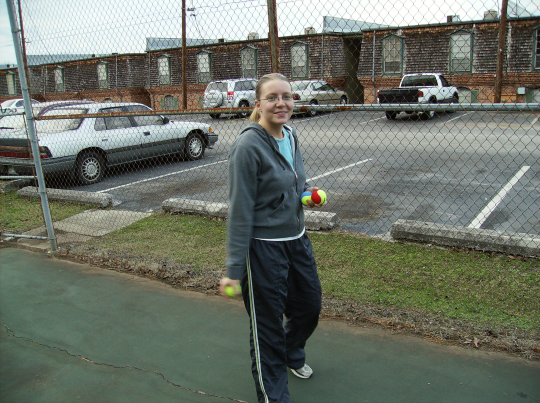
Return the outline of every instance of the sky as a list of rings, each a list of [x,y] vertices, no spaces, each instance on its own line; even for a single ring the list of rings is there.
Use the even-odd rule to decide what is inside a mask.
[[[139,53],[145,52],[146,37],[181,38],[181,0],[118,0],[114,2],[106,0],[21,0],[24,25],[28,54],[57,54],[61,53],[80,54]],[[499,9],[499,0],[277,0],[278,27],[280,37],[301,34],[306,27],[313,27],[318,32],[322,31],[323,15],[395,26],[446,22],[447,15],[457,15],[464,21],[482,19],[484,11]],[[238,40],[247,38],[248,33],[257,32],[262,39],[268,36],[267,0],[186,0],[188,11],[186,27],[188,38],[194,38]],[[5,0],[0,0],[0,64],[16,64],[11,31]],[[516,0],[520,6],[536,15],[540,15],[540,6],[536,4],[538,0]]]

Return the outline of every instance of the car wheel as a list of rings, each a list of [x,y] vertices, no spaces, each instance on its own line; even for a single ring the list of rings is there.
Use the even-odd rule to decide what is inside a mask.
[[[187,160],[196,160],[200,159],[204,156],[205,150],[205,145],[203,140],[200,134],[196,133],[188,134],[185,144],[184,154]]]
[[[210,117],[214,119],[219,119],[220,115],[221,114],[209,114]]]
[[[315,110],[309,110],[307,113],[307,115],[313,117],[317,115],[317,111]],[[318,105],[318,102],[316,100],[312,100],[310,103],[310,105]]]
[[[455,93],[452,98],[452,103],[459,103],[459,95],[456,93]]]
[[[244,108],[249,108],[249,103],[246,101],[242,101],[241,103],[240,101],[239,107]],[[242,118],[247,118],[249,116],[249,112],[242,112],[238,115]]]
[[[342,96],[340,100],[340,104],[342,105],[346,105],[347,103],[347,98],[344,96]]]
[[[103,178],[106,167],[105,161],[102,155],[93,151],[88,151],[83,153],[78,157],[76,169],[77,179],[84,185],[88,185],[100,182]]]
[[[386,112],[385,115],[386,113],[386,118],[389,120],[396,120],[397,114],[397,112]]]

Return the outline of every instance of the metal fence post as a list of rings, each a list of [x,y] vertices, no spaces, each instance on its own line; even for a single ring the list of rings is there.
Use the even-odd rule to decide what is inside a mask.
[[[25,113],[36,173],[44,218],[50,247],[53,252],[57,249],[56,240],[50,212],[41,163],[39,147],[35,130],[33,113],[26,75],[20,40],[24,39],[20,37],[13,0],[6,0],[16,57],[24,104]]]

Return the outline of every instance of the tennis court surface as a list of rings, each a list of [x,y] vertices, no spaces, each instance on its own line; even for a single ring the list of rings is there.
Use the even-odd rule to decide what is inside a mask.
[[[0,253],[0,402],[131,402],[256,402],[249,352],[249,327],[247,315],[241,302],[176,289],[153,280],[56,259],[19,249],[1,248]],[[349,326],[336,321],[322,321],[307,347],[308,364],[314,369],[314,376],[308,381],[289,376],[289,386],[293,402],[540,402],[540,364],[501,353],[441,345],[403,334],[392,334],[386,330]]]

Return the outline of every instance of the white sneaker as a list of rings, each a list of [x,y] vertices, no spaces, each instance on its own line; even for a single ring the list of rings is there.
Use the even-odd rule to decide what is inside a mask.
[[[290,368],[292,373],[298,377],[303,379],[307,379],[311,377],[313,373],[313,371],[306,363],[302,368],[296,369]]]

